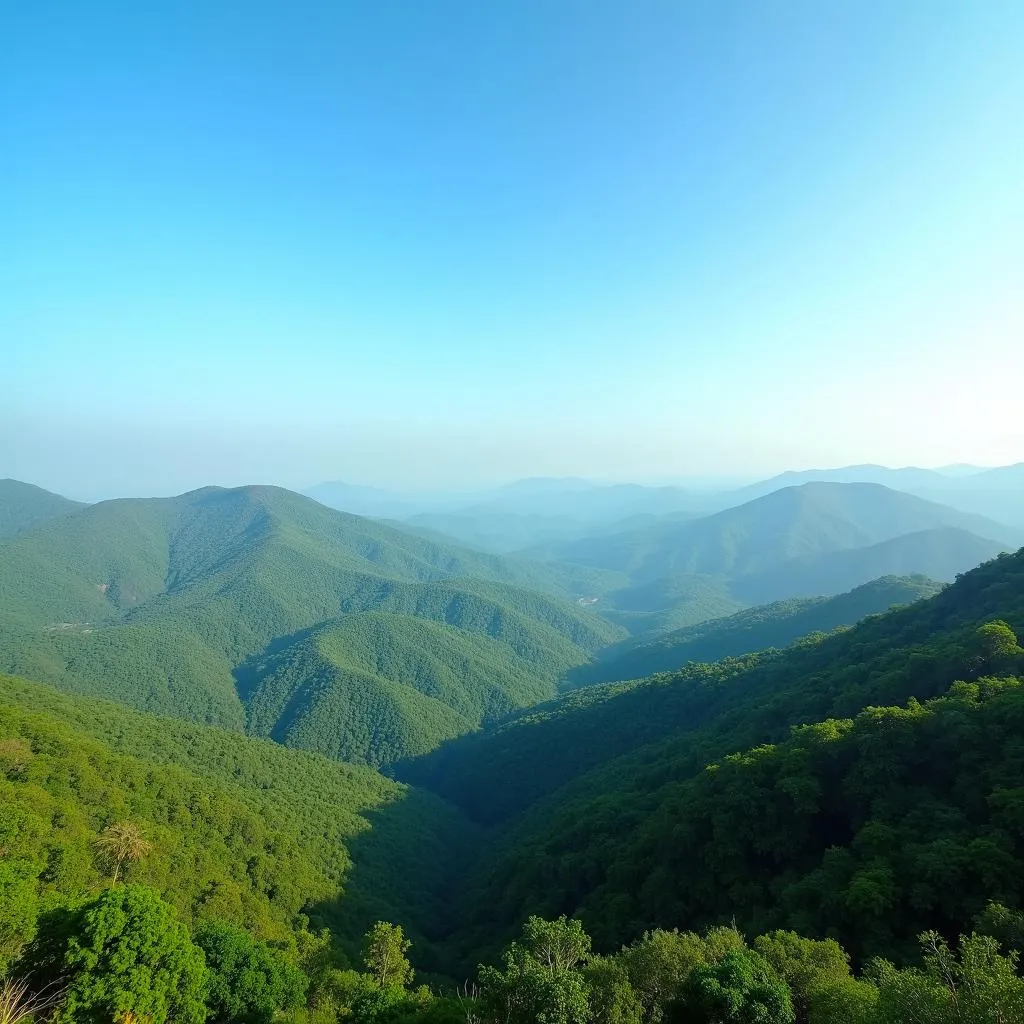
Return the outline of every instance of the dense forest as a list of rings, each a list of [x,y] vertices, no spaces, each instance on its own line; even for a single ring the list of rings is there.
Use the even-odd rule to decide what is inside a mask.
[[[23,523],[0,551],[15,572],[0,577],[7,658],[43,668],[42,681],[0,676],[0,1005],[7,1021],[111,1022],[479,1022],[483,1024],[717,1022],[813,1024],[1024,1020],[1024,813],[1024,553],[998,556],[943,587],[923,578],[882,579],[841,596],[780,602],[657,636],[625,637],[620,622],[571,601],[573,571],[497,559],[475,566],[419,537],[391,550],[392,528],[345,520],[320,561],[321,513],[278,495],[215,491],[180,502],[115,503],[106,551],[84,509],[41,503],[39,523]],[[655,656],[671,669],[633,679],[611,666],[648,665]],[[68,609],[89,618],[55,631],[50,617]]]

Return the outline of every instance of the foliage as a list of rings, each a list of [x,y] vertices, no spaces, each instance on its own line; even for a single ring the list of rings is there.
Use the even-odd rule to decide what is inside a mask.
[[[138,826],[130,822],[122,821],[113,823],[102,830],[93,843],[100,856],[112,869],[112,882],[116,885],[122,866],[126,861],[130,863],[140,861],[152,851],[152,844],[144,836]]]
[[[683,985],[680,1000],[688,1019],[697,1024],[789,1024],[795,1019],[790,997],[785,983],[758,954],[748,950],[735,950],[729,952],[716,963],[696,966]]]
[[[852,979],[848,955],[834,939],[818,941],[799,936],[796,932],[779,930],[757,937],[751,946],[789,987],[798,1024],[803,1024],[812,1018],[811,1008],[820,992],[848,991],[848,984]],[[819,1017],[824,999],[819,997]]]
[[[153,844],[152,854],[132,866],[131,878],[161,892],[186,922],[220,919],[249,931],[257,938],[301,944],[309,917],[315,926],[331,925],[340,944],[355,955],[362,932],[374,920],[400,913],[417,935],[444,922],[445,871],[456,868],[468,834],[456,814],[431,795],[407,789],[368,770],[214,728],[141,714],[116,705],[64,695],[42,686],[0,677],[0,847],[0,969],[33,937],[38,916],[57,904],[77,904],[95,895],[105,882],[95,855],[95,841],[110,822],[132,822]]]
[[[403,989],[412,982],[413,972],[406,954],[411,945],[410,941],[405,938],[402,927],[379,921],[370,930],[365,937],[363,960],[367,971],[373,978],[376,985],[382,989],[390,987]]]
[[[590,940],[578,922],[561,918],[551,922],[532,916],[524,926],[521,939],[510,946],[504,955],[504,970],[487,966],[480,967],[481,1001],[485,1015],[496,1024],[585,1024],[589,1019],[589,987],[582,973],[590,953]]]
[[[786,927],[809,935],[841,937],[855,957],[875,954],[909,956],[917,933],[934,927],[951,934],[966,929],[990,898],[1017,907],[1023,850],[1014,808],[1021,770],[1016,747],[1020,698],[1012,681],[1024,671],[1024,657],[1007,644],[995,650],[980,627],[997,621],[1024,632],[1024,554],[982,565],[931,599],[866,620],[849,630],[792,647],[629,683],[584,689],[518,716],[495,731],[453,742],[404,773],[500,828],[466,889],[460,943],[478,946],[485,934],[507,936],[524,913],[577,913],[605,952],[639,931],[683,921],[704,926],[736,911],[750,932]],[[1004,671],[1007,684],[991,679],[992,670]]]
[[[872,966],[878,989],[878,997],[874,1020],[879,1024],[950,1024],[956,1022],[1003,1024],[1024,1020],[1024,981],[1017,975],[1017,954],[1001,955],[996,941],[990,937],[975,935],[960,938],[959,951],[955,954],[936,932],[926,932],[919,937],[925,954],[923,967],[898,970],[886,961]]]
[[[80,502],[70,500],[30,484],[11,479],[1,479],[0,484],[0,539],[8,538],[53,519],[66,515],[82,507]]]
[[[186,926],[176,918],[171,907],[145,886],[120,886],[109,889],[79,913],[63,956],[62,972],[68,983],[65,1001],[59,1013],[60,1021],[101,1023],[139,1017],[160,1024],[170,1019],[188,1024],[202,1024],[205,1017],[203,998],[206,970],[202,951],[192,943]]]
[[[215,1024],[234,1022],[241,1024],[268,1024],[279,1010],[290,1011],[303,1004],[307,982],[299,968],[282,952],[254,939],[246,932],[227,923],[210,921],[200,925],[194,935],[195,944],[204,952],[207,969],[207,983],[205,999],[208,1010],[208,1020]]]

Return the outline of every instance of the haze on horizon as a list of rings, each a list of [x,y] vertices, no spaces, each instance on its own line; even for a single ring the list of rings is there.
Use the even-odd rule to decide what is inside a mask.
[[[79,497],[174,493],[209,483],[271,482],[301,488],[329,478],[409,490],[485,486],[542,474],[643,481],[766,477],[783,470],[872,462],[891,466],[1000,465],[1024,460],[1024,144],[1023,5],[1011,3],[687,4],[527,0],[517,4],[342,5],[317,2],[150,6],[111,0],[75,5],[41,1],[0,15],[6,46],[0,69],[0,273],[4,400],[0,409],[0,472]]]

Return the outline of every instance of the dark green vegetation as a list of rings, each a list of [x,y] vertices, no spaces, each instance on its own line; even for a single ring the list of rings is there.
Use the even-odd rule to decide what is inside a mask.
[[[1012,810],[1024,770],[1020,688],[1024,657],[1014,634],[1024,633],[1024,558],[1024,553],[988,562],[930,599],[868,620],[843,633],[807,640],[786,651],[761,653],[632,682],[587,688],[519,716],[498,730],[456,741],[410,766],[405,776],[432,787],[496,831],[466,894],[464,939],[471,947],[508,932],[529,912],[579,914],[604,949],[648,927],[736,920],[746,928],[787,927],[840,936],[857,955],[904,954],[919,929],[963,929],[990,897],[1020,906],[1024,837]]]
[[[729,595],[746,605],[794,597],[838,593],[883,575],[922,574],[934,579],[947,579],[1020,542],[1019,531],[972,514],[962,512],[874,484],[814,483],[780,490],[740,506],[688,522],[663,521],[649,527],[532,550],[530,555],[627,574],[636,585],[668,575],[693,574],[720,580]]]
[[[27,483],[7,478],[0,480],[0,540],[11,537],[25,530],[68,514],[82,507],[82,503],[76,502]]]
[[[572,670],[567,676],[571,685],[588,685],[608,681],[632,679],[681,668],[688,662],[711,662],[767,649],[784,647],[812,633],[829,632],[841,626],[851,625],[871,615],[939,593],[941,585],[924,577],[884,577],[832,598],[791,599],[749,609],[670,632],[655,640],[642,643],[624,642],[593,663]]]
[[[275,488],[207,489],[171,499],[109,501],[51,520],[0,545],[0,669],[87,694],[110,697],[137,707],[241,729],[248,721],[254,732],[373,765],[426,750],[491,718],[555,694],[558,678],[623,631],[565,599],[602,583],[593,571],[550,568],[439,545],[374,522],[327,509],[306,498]]]

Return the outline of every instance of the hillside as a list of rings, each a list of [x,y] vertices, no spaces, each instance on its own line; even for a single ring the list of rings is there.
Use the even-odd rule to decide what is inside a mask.
[[[653,641],[625,646],[620,653],[572,670],[567,678],[570,684],[579,686],[611,681],[632,679],[682,668],[688,662],[712,662],[770,648],[784,647],[811,633],[832,631],[838,627],[851,625],[868,615],[884,612],[894,605],[906,604],[939,592],[941,585],[924,577],[884,577],[835,597],[792,599],[752,608],[670,632]]]
[[[972,681],[1021,668],[1016,642],[1003,642],[1004,632],[1024,633],[1024,556],[1023,552],[984,564],[932,598],[866,621],[840,634],[799,644],[784,652],[751,655],[633,682],[588,688],[522,714],[493,732],[462,738],[409,765],[403,775],[437,790],[478,820],[500,826],[488,854],[482,855],[465,903],[467,922],[462,941],[481,940],[484,918],[492,935],[498,921],[509,929],[529,906],[547,914],[578,912],[607,946],[648,926],[671,925],[684,905],[696,907],[708,922],[745,907],[743,924],[772,919],[793,926],[802,919],[783,910],[781,892],[800,872],[781,852],[769,852],[764,871],[778,880],[748,891],[743,872],[692,886],[690,872],[668,852],[690,842],[687,822],[673,809],[679,797],[706,768],[729,753],[787,741],[792,726],[856,716],[867,707],[936,699],[958,680]],[[981,882],[973,882],[951,914],[964,922],[980,905]],[[858,938],[867,951],[914,937],[908,927],[896,935]],[[808,856],[824,857],[828,833],[819,829]],[[712,871],[719,862],[717,850],[705,838],[702,855]],[[752,858],[763,856],[755,834],[740,832]],[[756,822],[772,806],[753,796],[749,811]],[[715,831],[724,859],[730,831]],[[1003,619],[1010,627],[987,625]]]
[[[485,665],[462,688],[421,683],[434,703],[431,728],[417,734],[408,750],[393,738],[382,745],[405,753],[422,749],[423,738],[475,727],[492,708],[510,709],[553,694],[560,674],[623,634],[614,626],[563,598],[576,596],[573,588],[607,585],[587,569],[579,573],[476,553],[425,540],[377,522],[340,513],[282,489],[252,487],[227,490],[208,488],[174,498],[102,502],[45,524],[0,544],[0,669],[53,683],[71,691],[117,699],[137,707],[242,729],[247,717],[233,674],[282,651],[347,614],[384,611],[443,623],[466,634],[489,638],[501,699],[476,692],[491,687]],[[424,709],[416,681],[387,675],[407,666],[396,664],[371,669],[387,692],[385,715],[399,705],[403,721],[420,721]],[[319,732],[337,732],[331,752],[344,748],[353,758],[378,762],[380,744],[369,739],[357,751],[339,723],[321,721]],[[361,720],[351,728],[372,738],[378,707],[359,676]],[[444,661],[451,636],[423,629],[417,635],[420,648],[436,640],[439,650],[422,656]],[[476,663],[485,657],[480,641],[472,641]],[[349,722],[352,708],[337,711]]]
[[[9,876],[19,879],[14,897],[28,915],[17,927],[9,918],[0,937],[0,961],[30,932],[36,915],[58,900],[72,903],[105,887],[104,872],[92,845],[99,831],[112,822],[126,819],[143,830],[153,852],[129,869],[129,879],[155,887],[189,923],[215,917],[241,926],[258,936],[292,944],[307,927],[300,914],[309,915],[314,929],[328,924],[344,947],[354,950],[364,929],[381,915],[401,921],[416,934],[438,927],[444,919],[445,864],[454,864],[470,833],[455,813],[430,795],[409,789],[370,771],[214,728],[142,714],[113,703],[65,695],[42,685],[0,676],[0,799],[4,813],[0,826]]]
[[[51,520],[65,515],[83,507],[82,503],[68,499],[31,484],[7,478],[0,480],[0,541]]]
[[[256,664],[243,666],[237,673],[240,694],[247,706],[249,731],[347,760],[379,765],[435,748],[439,743],[524,706],[553,697],[557,678],[579,661],[581,648],[557,629],[497,601],[453,586],[395,585],[399,600],[374,599],[371,612],[354,611],[321,627]],[[592,646],[599,642],[600,633],[575,637]]]

